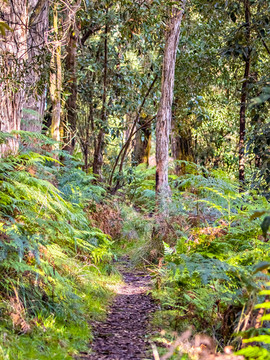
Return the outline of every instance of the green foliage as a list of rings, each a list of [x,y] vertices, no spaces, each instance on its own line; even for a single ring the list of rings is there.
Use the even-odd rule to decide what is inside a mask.
[[[7,139],[12,138],[12,135],[9,133],[5,133],[1,131],[0,132],[0,144],[6,143],[7,141]]]
[[[10,31],[12,30],[8,25],[8,24],[2,21],[0,21],[0,32],[2,36],[6,36],[6,31]]]
[[[254,346],[248,346],[237,352],[238,355],[242,355],[245,356],[245,359],[256,360],[268,360],[270,359],[270,355],[268,350],[262,347]]]
[[[20,136],[20,141],[23,146],[27,147],[27,153],[29,152],[29,148],[31,148],[31,146],[35,146],[39,149],[39,151],[42,146],[53,146],[57,144],[58,143],[54,140],[41,133],[28,131],[18,130],[13,130],[10,134]]]
[[[4,358],[63,358],[77,351],[90,334],[85,314],[103,311],[101,299],[109,296],[103,283],[108,281],[101,270],[111,266],[112,238],[89,224],[88,211],[92,212],[106,200],[106,187],[96,183],[89,169],[93,161],[93,154],[100,144],[104,160],[102,172],[105,181],[130,130],[147,89],[157,74],[158,79],[142,110],[147,117],[156,115],[159,99],[159,84],[166,25],[170,11],[165,10],[176,1],[155,0],[150,2],[124,0],[110,2],[102,0],[81,2],[75,23],[80,24],[80,42],[74,31],[74,70],[62,66],[64,88],[61,94],[61,104],[76,93],[76,133],[76,157],[84,160],[84,165],[58,148],[58,144],[42,134],[25,131],[0,132],[0,145],[15,137],[20,141],[19,156],[0,159],[0,304],[2,337],[0,341]],[[213,332],[221,346],[229,341],[234,329],[242,330],[243,316],[256,300],[257,291],[267,276],[264,272],[269,260],[269,183],[269,98],[269,3],[264,0],[243,2],[196,0],[188,3],[182,25],[175,77],[172,142],[177,145],[170,155],[177,159],[171,168],[169,177],[172,193],[168,219],[164,224],[164,264],[151,269],[160,288],[155,295],[161,299],[165,315],[177,330],[194,323],[196,330]],[[114,178],[123,184],[119,197],[111,199],[120,203],[121,212],[122,248],[131,246],[134,258],[142,260],[152,251],[151,234],[160,224],[156,217],[155,168],[132,164],[132,152],[127,151],[123,171]],[[3,88],[10,87],[10,94],[23,92],[25,97],[42,95],[49,72],[45,50],[40,55],[19,60],[14,54],[3,55],[2,67],[9,63],[10,71],[3,71]],[[247,80],[245,157],[246,185],[244,192],[239,194],[236,179],[238,160],[240,90]],[[19,336],[27,327],[29,322],[36,344],[31,350],[31,338],[26,334]],[[250,5],[251,26],[248,34],[244,4]],[[259,347],[246,348],[262,357],[268,357],[267,350]],[[5,21],[0,21],[0,33],[3,38],[11,30]],[[11,327],[10,314],[15,313],[18,306],[20,322]],[[244,80],[244,68],[249,52],[251,59],[249,76]],[[28,84],[33,70],[39,79],[35,84]],[[48,95],[46,120],[50,120],[51,104]],[[261,333],[257,341],[267,340],[268,333]],[[174,164],[182,173],[181,177],[174,175]],[[27,114],[38,116],[38,111],[26,109]],[[63,120],[68,118],[67,107],[62,110]],[[63,16],[65,6],[60,5],[59,17]],[[28,24],[33,25],[33,10]],[[254,267],[259,261],[265,265]],[[153,120],[150,129],[156,128]]]
[[[270,216],[266,216],[263,221],[261,225],[261,230],[262,228],[263,235],[265,238],[266,240],[268,230],[270,226]]]
[[[61,168],[58,175],[58,187],[66,200],[70,202],[75,206],[79,206],[83,207],[87,206],[92,202],[100,202],[105,194],[105,189],[97,185],[93,185],[94,175],[87,175],[81,168],[81,164],[77,161],[69,160],[67,165]]]
[[[266,299],[270,294],[269,286],[270,284],[269,282],[264,284],[265,290],[260,290],[259,294],[265,301],[265,302],[255,305],[254,309],[260,309],[261,312],[264,308],[264,314],[259,318],[261,326],[259,329],[251,329],[247,332],[242,334],[244,338],[243,343],[248,344],[236,353],[245,356],[245,359],[254,360],[266,360],[270,359],[270,353],[269,349],[270,339],[270,333],[268,328],[263,326],[264,322],[269,321],[270,317],[267,312],[270,307]],[[264,263],[262,268],[266,269],[269,268],[269,263]]]
[[[170,245],[165,243],[164,266],[155,270],[156,277],[159,289],[155,291],[155,296],[161,300],[164,315],[170,321],[166,328],[172,327],[182,332],[188,325],[193,324],[198,332],[208,329],[210,335],[213,331],[220,344],[226,344],[236,329],[243,326],[240,313],[252,305],[259,289],[268,278],[262,271],[268,266],[268,262],[253,266],[263,260],[268,261],[270,253],[268,244],[261,240],[261,216],[270,211],[269,204],[265,198],[252,191],[239,194],[237,185],[227,177],[224,173],[215,171],[201,175],[201,169],[195,167],[193,173],[180,178],[172,177],[173,193],[173,202],[178,201],[182,203],[183,209],[181,215],[187,222],[182,222],[186,230],[178,231],[173,219],[168,221],[174,228],[175,242],[170,241]],[[196,225],[190,226],[186,224],[196,219]]]
[[[23,155],[14,162],[10,161],[2,167],[7,171],[1,172],[1,186],[2,190],[0,194],[2,205],[0,211],[4,217],[9,216],[9,226],[3,224],[3,228],[8,235],[19,239],[23,236],[28,236],[37,238],[42,237],[44,241],[49,243],[54,239],[58,239],[64,242],[71,248],[80,247],[82,243],[87,244],[91,247],[96,245],[97,240],[100,236],[95,234],[88,224],[87,219],[81,207],[76,206],[63,198],[60,190],[55,187],[52,183],[33,176],[29,171],[36,162],[45,161],[55,162],[54,159],[34,154],[28,154],[27,156]],[[12,219],[12,215],[16,211],[18,213],[17,217],[20,221],[11,225]],[[77,190],[73,188],[74,195],[79,195]],[[21,166],[21,171],[16,169]]]
[[[109,299],[111,293],[106,287],[106,283],[115,281],[114,276],[110,279],[98,264],[109,262],[112,256],[111,247],[112,243],[110,237],[98,229],[90,226],[85,209],[89,206],[89,202],[100,201],[104,192],[103,188],[91,184],[93,178],[80,171],[79,164],[73,161],[66,167],[50,156],[29,152],[1,159],[0,182],[0,252],[1,261],[0,270],[1,275],[0,288],[1,299],[0,304],[3,315],[0,326],[6,331],[5,339],[0,340],[0,348],[4,359],[33,359],[38,358],[72,359],[71,355],[84,348],[89,339],[90,333],[88,322],[91,316],[97,316],[104,312],[104,300]],[[31,338],[28,332],[33,336],[33,344]],[[21,331],[24,336],[18,336]]]
[[[148,213],[154,211],[155,207],[155,182],[154,178],[156,169],[153,167],[146,168],[146,164],[140,164],[129,173],[124,175],[129,181],[124,190],[130,202],[136,206],[140,208],[140,210]]]

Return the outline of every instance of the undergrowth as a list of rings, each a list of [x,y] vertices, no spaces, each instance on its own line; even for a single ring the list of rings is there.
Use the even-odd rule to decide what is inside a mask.
[[[107,304],[113,294],[113,285],[121,279],[111,263],[113,255],[111,237],[90,224],[88,216],[89,206],[101,202],[105,189],[93,184],[93,177],[84,173],[81,169],[80,163],[68,157],[65,166],[46,151],[42,154],[22,150],[17,157],[10,156],[0,160],[0,270],[1,274],[0,289],[0,359],[6,360],[33,359],[71,359],[73,355],[83,351],[88,351],[87,345],[91,336],[90,320],[105,314]]]
[[[268,229],[269,225],[261,227],[262,221],[270,212],[269,201],[251,188],[239,193],[237,183],[221,171],[209,171],[193,164],[186,163],[187,174],[179,177],[171,173],[170,180],[172,200],[162,225],[155,209],[154,168],[145,169],[142,165],[134,169],[126,186],[116,195],[109,195],[101,185],[97,185],[93,176],[85,173],[80,162],[64,153],[46,150],[36,154],[34,147],[32,152],[22,150],[18,156],[0,159],[0,269],[1,273],[0,290],[0,360],[22,359],[70,359],[80,351],[88,351],[87,344],[92,335],[89,321],[105,314],[107,304],[113,294],[113,285],[121,280],[111,261],[118,256],[128,255],[133,263],[146,265],[153,276],[155,287],[152,295],[161,304],[152,321],[161,330],[155,341],[163,346],[169,346],[177,336],[192,326],[193,334],[202,333],[214,339],[217,350],[231,345],[251,360],[265,358],[246,354],[242,339],[268,343],[268,330],[262,327],[262,320],[258,320],[260,310],[255,309],[269,308],[265,299],[268,294],[268,273],[263,263],[269,260]],[[156,252],[153,243],[153,233],[162,229],[164,254],[161,258]],[[26,142],[31,140],[28,133],[24,136]],[[262,353],[268,355],[267,345]],[[159,348],[160,353],[167,352]]]
[[[171,174],[170,181],[172,192],[172,200],[167,218],[163,227],[163,243],[165,252],[163,258],[156,259],[156,267],[147,260],[151,257],[152,242],[151,234],[158,219],[151,215],[154,205],[154,185],[153,168],[143,172],[139,166],[136,171],[140,174],[127,186],[126,193],[129,201],[135,205],[135,210],[129,210],[125,226],[135,243],[130,252],[134,260],[143,259],[148,266],[155,280],[156,287],[153,293],[154,298],[160,302],[161,308],[155,313],[154,324],[162,331],[155,341],[166,347],[174,341],[176,333],[180,334],[191,326],[194,334],[199,333],[207,334],[215,340],[216,347],[220,350],[231,344],[235,350],[242,348],[242,335],[254,327],[258,314],[254,307],[259,300],[258,293],[268,279],[268,273],[259,267],[261,262],[269,260],[269,245],[266,238],[262,233],[261,224],[264,217],[270,213],[270,204],[265,198],[252,189],[239,193],[237,182],[221,171],[214,170],[210,173],[203,168],[186,162],[190,166],[188,174],[178,177]],[[144,230],[140,234],[135,230],[137,221]],[[159,348],[161,354],[167,351]]]

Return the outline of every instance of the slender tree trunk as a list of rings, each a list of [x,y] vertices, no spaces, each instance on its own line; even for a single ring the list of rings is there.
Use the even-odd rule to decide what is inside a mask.
[[[77,120],[76,112],[77,106],[77,80],[76,65],[77,45],[78,35],[75,29],[71,28],[69,34],[69,38],[67,48],[66,68],[67,72],[67,82],[68,86],[67,89],[70,94],[68,97],[66,104],[67,113],[66,116],[66,122],[64,125],[64,135],[63,142],[64,140],[64,145],[63,149],[67,151],[71,154],[73,154],[75,143],[76,124]]]
[[[131,113],[127,113],[125,117],[125,128],[123,140],[123,144],[122,145],[127,142],[127,141],[129,137],[130,133],[133,123],[133,118],[137,117],[136,116],[136,113],[134,116],[134,114],[130,112]]]
[[[101,115],[101,119],[102,123],[99,132],[94,153],[93,173],[97,175],[99,180],[101,180],[102,174],[103,158],[103,154],[105,143],[104,144],[105,134],[104,127],[107,120],[107,112],[106,108],[107,96],[107,83],[108,61],[108,24],[107,22],[105,27],[104,50],[104,65],[103,88],[102,106]],[[106,9],[106,14],[108,14],[108,9]],[[105,20],[108,22],[108,19]]]
[[[243,189],[243,185],[245,181],[245,142],[246,120],[246,115],[247,101],[249,78],[250,73],[251,57],[251,53],[252,51],[250,45],[250,4],[249,0],[244,0],[245,14],[245,33],[247,45],[247,50],[245,56],[245,63],[244,80],[242,86],[241,94],[240,115],[239,140],[239,173],[240,191],[244,190]]]
[[[177,8],[173,8],[171,17],[168,24],[166,35],[165,51],[164,53],[162,74],[161,97],[157,118],[156,135],[156,161],[157,165],[156,176],[156,190],[158,203],[166,203],[170,196],[170,189],[168,181],[169,144],[169,137],[171,128],[172,108],[174,84],[176,55],[178,47],[181,23],[186,2],[186,0],[178,1],[181,5],[181,10]]]
[[[87,123],[86,123],[84,131],[85,131],[86,135],[84,146],[84,158],[85,162],[84,167],[85,172],[88,172],[89,166],[90,168],[89,159],[89,153],[91,146],[90,131],[90,129],[93,135],[94,133],[94,116],[93,103],[93,99],[92,90],[89,95],[89,115],[87,119]],[[94,149],[95,147],[95,143],[94,144]],[[94,140],[95,141],[95,137]]]
[[[24,84],[27,55],[27,37],[28,15],[27,0],[17,0],[12,2],[0,0],[0,10],[1,20],[5,21],[12,30],[7,30],[4,36],[0,35],[0,131],[8,133],[14,130],[20,130],[21,126],[21,118],[25,94],[25,88]],[[9,153],[16,153],[18,146],[18,142],[15,138],[10,140],[5,144],[0,145],[0,156]]]
[[[55,34],[55,44],[52,55],[51,62],[50,85],[50,89],[52,104],[52,113],[51,134],[52,138],[56,141],[60,142],[60,134],[61,112],[61,101],[62,79],[61,56],[61,44],[59,39],[58,18],[58,6],[56,2],[54,5],[53,22],[53,26]]]

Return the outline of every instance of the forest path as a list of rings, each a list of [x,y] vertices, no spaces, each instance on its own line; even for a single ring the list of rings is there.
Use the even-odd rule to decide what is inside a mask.
[[[92,355],[82,355],[79,359],[90,360],[131,360],[152,359],[150,354],[147,358],[147,353],[151,348],[146,336],[149,331],[149,324],[150,314],[156,310],[156,306],[148,291],[151,287],[151,278],[147,273],[131,268],[129,261],[125,259],[119,264],[118,268],[123,277],[124,283],[117,290],[117,295],[109,309],[106,322],[97,322],[93,324],[94,340],[91,346],[93,350]]]

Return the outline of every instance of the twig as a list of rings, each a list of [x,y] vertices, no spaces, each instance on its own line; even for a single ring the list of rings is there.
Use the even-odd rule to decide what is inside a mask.
[[[154,343],[151,343],[151,344],[153,351],[154,360],[160,360],[159,354],[156,346]]]
[[[270,50],[263,37],[257,26],[255,26],[257,34],[258,34],[262,42],[262,43],[264,46],[268,54],[270,54]]]

